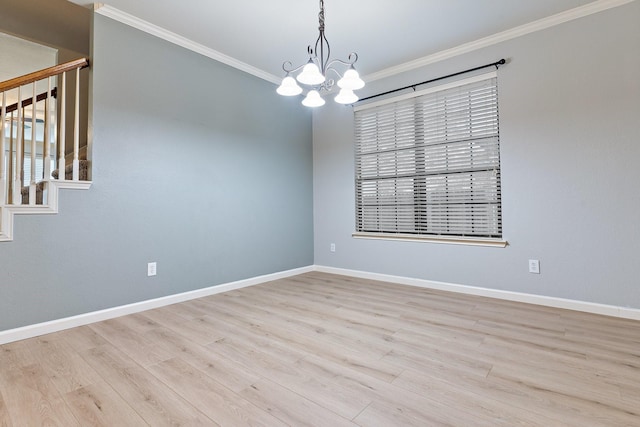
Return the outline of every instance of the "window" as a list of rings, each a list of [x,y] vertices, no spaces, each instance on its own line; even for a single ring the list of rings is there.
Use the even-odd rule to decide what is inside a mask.
[[[497,75],[493,72],[461,81],[358,107],[355,112],[356,208],[356,233],[379,237],[403,235],[413,238],[479,238],[500,239],[502,234]]]

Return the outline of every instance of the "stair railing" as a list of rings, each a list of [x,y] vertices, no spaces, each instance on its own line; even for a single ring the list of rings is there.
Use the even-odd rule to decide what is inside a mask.
[[[80,70],[87,67],[90,63],[86,57],[51,67],[0,83],[0,206],[43,204],[48,182],[52,179],[51,162],[57,160],[58,180],[67,180],[66,149],[67,110],[66,77],[69,72],[75,73],[74,113],[73,122],[73,158],[71,166],[71,181],[81,180],[79,155],[80,147],[79,115],[80,111]],[[37,159],[42,159],[42,171],[39,175],[36,170]],[[42,140],[38,141],[38,123],[42,123]],[[46,86],[46,91],[38,93],[38,86]],[[61,90],[53,86],[57,79]],[[28,176],[24,176],[28,158]],[[59,109],[53,101],[59,98]],[[38,142],[42,142],[39,155]],[[23,200],[23,187],[27,193]],[[17,102],[8,104],[15,97]],[[38,103],[44,109],[38,110]]]

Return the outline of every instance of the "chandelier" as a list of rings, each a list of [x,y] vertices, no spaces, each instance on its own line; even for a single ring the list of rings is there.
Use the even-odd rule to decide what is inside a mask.
[[[308,107],[318,107],[324,105],[326,101],[322,98],[321,93],[329,93],[336,83],[334,79],[330,77],[330,73],[335,74],[340,92],[333,98],[337,102],[343,104],[352,104],[360,98],[353,91],[363,88],[365,84],[354,67],[358,59],[358,55],[354,52],[349,54],[347,60],[330,59],[330,46],[325,34],[325,19],[324,0],[320,0],[319,25],[319,35],[313,48],[310,44],[307,49],[309,56],[308,62],[298,67],[294,67],[290,61],[285,61],[282,67],[286,74],[277,90],[278,94],[285,96],[295,96],[302,93],[304,89],[297,84],[300,83],[306,86],[308,90],[302,104]],[[335,67],[335,65],[343,66],[347,68],[343,75]],[[295,78],[291,75],[301,71]]]

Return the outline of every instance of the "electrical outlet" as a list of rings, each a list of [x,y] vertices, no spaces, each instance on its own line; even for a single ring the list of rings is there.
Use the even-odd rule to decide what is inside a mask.
[[[156,276],[157,272],[157,263],[155,262],[150,262],[149,264],[148,262],[147,276]]]
[[[331,243],[330,246],[330,252],[336,252],[336,247],[335,243]]]
[[[531,260],[530,258],[529,263],[529,272],[535,274],[540,274],[540,264],[539,260]]]

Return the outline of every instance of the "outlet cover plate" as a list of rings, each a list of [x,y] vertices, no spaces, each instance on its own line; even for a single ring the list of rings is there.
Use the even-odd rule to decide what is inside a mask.
[[[535,274],[540,274],[540,264],[539,260],[534,260],[530,259],[529,262],[529,272]]]
[[[157,272],[157,263],[155,262],[149,262],[148,265],[147,276],[156,276]]]

